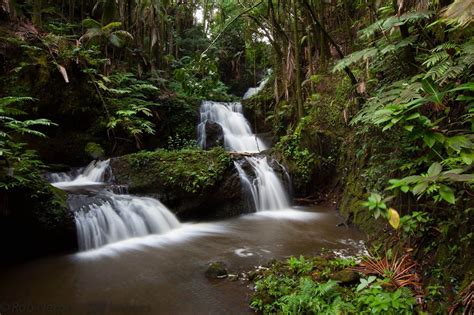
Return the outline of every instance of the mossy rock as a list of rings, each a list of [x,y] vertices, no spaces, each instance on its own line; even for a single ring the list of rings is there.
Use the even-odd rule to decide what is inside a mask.
[[[333,273],[329,275],[329,278],[336,281],[340,282],[342,284],[353,284],[358,282],[360,278],[360,275],[356,272],[352,270],[348,269],[344,269]]]
[[[148,195],[158,198],[182,219],[218,219],[254,211],[245,205],[240,179],[229,154],[222,148],[214,148],[208,151],[193,149],[189,149],[177,151],[145,151],[116,158],[111,161],[111,165],[116,182],[121,185],[127,185],[130,193]]]
[[[210,263],[205,272],[205,276],[208,278],[213,279],[221,279],[227,277],[228,273],[228,272],[223,262],[214,262]]]
[[[39,178],[36,178],[15,186],[7,191],[0,189],[0,198],[4,204],[4,209],[0,214],[0,245],[8,262],[59,252],[65,252],[77,249],[77,239],[74,218],[67,205],[67,194]]]

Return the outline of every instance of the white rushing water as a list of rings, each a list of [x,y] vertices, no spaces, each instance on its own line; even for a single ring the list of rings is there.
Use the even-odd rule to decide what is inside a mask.
[[[200,111],[200,123],[198,126],[198,142],[201,147],[205,147],[206,143],[206,122],[216,122],[223,128],[224,138],[224,145],[226,150],[238,152],[256,153],[268,148],[256,135],[252,133],[251,128],[248,122],[245,118],[243,114],[242,104],[239,102],[222,102],[204,101],[201,106]]]
[[[266,156],[262,157],[246,157],[245,159],[251,166],[254,174],[247,174],[237,160],[233,162],[238,171],[242,183],[251,193],[255,207],[258,211],[267,210],[286,209],[290,207],[288,195],[283,186],[280,180],[273,169],[269,164]]]
[[[244,95],[243,98],[244,100],[250,98],[255,95],[259,93],[265,86],[268,82],[269,81],[269,77],[266,77],[265,79],[261,81],[257,87],[253,87],[248,89]]]
[[[134,237],[165,233],[180,226],[178,219],[157,199],[110,193],[116,186],[111,186],[104,190],[94,191],[94,194],[82,195],[82,187],[105,184],[107,173],[111,173],[109,166],[110,160],[104,161],[94,161],[78,172],[49,174],[53,186],[77,193],[71,195],[69,199],[69,205],[74,214],[78,239],[79,250],[89,250],[108,244]],[[127,189],[118,189],[125,191]]]
[[[78,174],[75,175],[70,173],[54,173],[49,175],[50,180],[52,185],[59,188],[63,188],[75,186],[86,186],[102,184],[104,183],[106,174],[109,169],[109,164],[110,160],[106,160],[104,161],[93,161]]]
[[[75,212],[75,217],[78,236],[79,248],[83,250],[93,249],[107,244],[134,237],[144,236],[151,234],[162,234],[167,232],[180,226],[178,219],[160,202],[156,199],[150,198],[110,194],[106,201],[99,204],[95,203],[83,207],[79,210]]]
[[[233,102],[229,103],[221,102],[204,101],[201,106],[200,112],[201,116],[200,124],[198,126],[198,142],[204,149],[206,146],[206,122],[213,122],[217,123],[222,127],[224,138],[224,145],[226,150],[243,153],[258,153],[268,148],[260,138],[252,132],[249,122],[244,116],[241,102]],[[269,164],[266,156],[248,156],[243,158],[250,166],[251,170],[244,170],[243,163],[238,161],[233,162],[238,171],[243,185],[251,194],[255,207],[257,211],[268,210],[286,209],[290,206],[288,194],[285,189],[281,181],[273,169]],[[260,87],[247,92],[245,95],[249,97],[257,93],[261,90],[266,82],[263,80]]]

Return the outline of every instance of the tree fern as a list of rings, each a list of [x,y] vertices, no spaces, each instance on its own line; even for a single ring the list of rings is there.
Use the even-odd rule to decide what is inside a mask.
[[[369,47],[369,48],[364,49],[353,53],[340,60],[334,67],[333,70],[334,72],[341,71],[355,63],[369,59],[374,57],[378,55],[379,50],[377,48],[373,47]]]
[[[428,69],[424,77],[434,80],[438,83],[442,84],[451,79],[460,78],[464,73],[468,74],[469,69],[474,65],[474,41],[472,40],[461,45],[451,42],[444,43],[431,50],[431,55],[422,64]]]
[[[367,39],[373,36],[377,33],[382,32],[389,32],[393,28],[410,22],[414,22],[420,20],[426,19],[430,17],[434,14],[432,11],[414,11],[403,14],[402,16],[392,15],[384,19],[379,20],[375,22],[367,27],[359,31],[359,37],[363,39]]]

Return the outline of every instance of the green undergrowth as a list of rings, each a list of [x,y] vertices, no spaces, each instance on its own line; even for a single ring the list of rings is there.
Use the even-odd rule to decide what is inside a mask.
[[[200,194],[223,178],[224,173],[231,166],[231,160],[229,154],[222,148],[215,148],[208,151],[196,149],[185,149],[177,151],[157,150],[159,151],[144,151],[124,156],[114,161],[113,166],[117,179],[122,182],[128,182],[131,192],[149,192],[161,189],[183,190],[188,193],[196,194]]]
[[[286,260],[273,263],[269,268],[259,272],[255,279],[255,292],[249,305],[256,311],[265,314],[412,314],[417,313],[415,299],[411,290],[406,287],[395,289],[387,285],[387,280],[382,277],[370,276],[363,276],[350,269],[358,264],[351,258],[331,258],[319,256],[307,258],[300,256],[300,258],[292,257]]]
[[[312,194],[316,187],[328,184],[334,176],[339,153],[340,144],[347,135],[348,127],[346,123],[348,108],[351,104],[347,102],[347,94],[350,89],[350,85],[346,78],[334,74],[313,76],[310,80],[313,87],[313,92],[307,99],[305,103],[306,116],[302,117],[296,125],[287,129],[285,134],[280,137],[275,147],[277,156],[287,165],[292,176],[295,190],[304,195]],[[275,126],[274,133],[279,134],[278,126],[285,123],[294,113],[284,111],[285,105],[280,103],[277,116],[273,111],[267,118],[273,121]]]

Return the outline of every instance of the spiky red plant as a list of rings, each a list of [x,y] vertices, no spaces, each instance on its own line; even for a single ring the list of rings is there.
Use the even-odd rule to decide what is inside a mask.
[[[408,253],[399,258],[395,255],[390,261],[386,256],[384,258],[378,259],[372,257],[368,257],[353,269],[366,275],[375,275],[389,279],[389,284],[396,288],[407,286],[410,286],[417,291],[421,288],[421,278],[416,270],[417,265]]]

